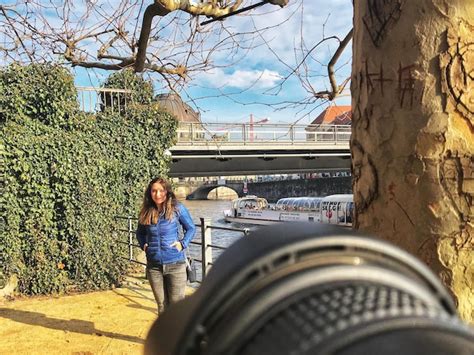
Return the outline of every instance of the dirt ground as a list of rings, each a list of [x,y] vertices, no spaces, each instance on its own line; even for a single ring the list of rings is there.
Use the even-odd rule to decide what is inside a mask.
[[[149,328],[157,316],[156,307],[153,295],[145,278],[137,277],[129,277],[123,287],[108,291],[57,297],[46,297],[22,298],[11,301],[0,300],[0,354],[142,354],[145,340]],[[188,287],[187,294],[191,293],[192,289]]]

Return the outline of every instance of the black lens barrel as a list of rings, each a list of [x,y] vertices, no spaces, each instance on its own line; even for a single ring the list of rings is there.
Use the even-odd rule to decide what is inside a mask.
[[[169,308],[158,320],[151,329],[146,348],[147,353],[166,354],[401,354],[474,354],[474,336],[472,330],[458,319],[454,305],[447,291],[427,267],[409,254],[388,243],[373,238],[369,238],[347,229],[324,225],[287,223],[262,228],[235,243],[221,255],[199,289],[190,298]]]

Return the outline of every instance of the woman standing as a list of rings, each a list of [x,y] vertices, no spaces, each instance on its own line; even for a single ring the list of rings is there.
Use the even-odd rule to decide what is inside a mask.
[[[177,302],[185,297],[186,277],[185,250],[195,234],[195,226],[189,213],[185,206],[178,202],[169,182],[162,178],[156,178],[150,181],[144,195],[136,235],[141,248],[145,251],[147,260],[146,274],[149,281],[156,301],[158,305],[158,313],[162,313],[169,303]],[[184,237],[179,240],[179,225],[183,227]]]

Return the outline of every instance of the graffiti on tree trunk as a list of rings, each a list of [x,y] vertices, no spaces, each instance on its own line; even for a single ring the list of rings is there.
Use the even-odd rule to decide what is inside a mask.
[[[357,194],[357,198],[353,199],[356,201],[356,210],[360,213],[366,210],[370,205],[378,196],[378,183],[377,171],[370,155],[366,153],[361,143],[356,140],[351,141],[352,150],[352,166],[353,186],[353,190]],[[355,226],[357,229],[358,223],[356,219]]]
[[[369,33],[373,43],[377,48],[382,43],[389,29],[397,22],[400,17],[402,8],[404,1],[400,0],[368,0],[368,14],[363,17],[363,21],[366,28]]]
[[[461,23],[458,29],[449,29],[447,39],[449,47],[448,50],[440,55],[440,64],[442,76],[442,81],[441,83],[443,92],[447,95],[448,99],[446,104],[451,105],[466,119],[472,131],[474,124],[474,44],[472,41],[472,33],[474,33],[474,26],[465,23]],[[450,111],[450,107],[445,107],[445,111]]]
[[[416,64],[405,65],[400,62],[397,71],[384,69],[383,62],[379,65],[377,70],[372,70],[369,66],[367,59],[365,62],[364,70],[358,74],[361,83],[365,83],[365,87],[367,94],[370,94],[380,92],[382,97],[389,93],[391,98],[395,91],[398,96],[399,104],[401,108],[405,107],[412,108],[414,104],[420,102],[423,95],[423,88],[421,84],[417,88],[417,82],[414,73],[416,69]]]

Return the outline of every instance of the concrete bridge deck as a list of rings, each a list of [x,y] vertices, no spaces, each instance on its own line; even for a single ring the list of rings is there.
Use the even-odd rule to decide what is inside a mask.
[[[351,132],[351,126],[328,125],[262,124],[258,125],[226,123],[219,124],[213,123],[185,123],[181,122],[177,132],[177,142],[170,150],[172,161],[170,173],[172,177],[249,175],[259,174],[296,173],[335,170],[344,170],[350,168],[350,152],[349,143]]]
[[[316,125],[312,124],[272,123],[262,121],[241,123],[180,122],[177,131],[177,143],[168,151],[172,157],[170,176],[177,177],[222,176],[309,172],[346,169],[350,168],[350,156],[349,143],[351,132],[351,125]],[[122,89],[78,87],[78,97],[81,108],[87,112],[97,112],[103,108],[103,99],[106,95],[114,98],[108,108],[112,110],[121,110],[131,102],[131,91]]]

